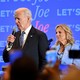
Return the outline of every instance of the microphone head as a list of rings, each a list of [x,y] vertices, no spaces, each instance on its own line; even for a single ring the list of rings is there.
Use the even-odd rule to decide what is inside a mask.
[[[16,31],[16,27],[14,27],[12,33],[12,35],[15,35]]]
[[[49,39],[49,42],[52,42],[53,40],[53,38]]]
[[[16,27],[15,27],[13,29],[16,33]]]
[[[50,45],[53,40],[53,38],[52,38],[48,40],[48,44]]]

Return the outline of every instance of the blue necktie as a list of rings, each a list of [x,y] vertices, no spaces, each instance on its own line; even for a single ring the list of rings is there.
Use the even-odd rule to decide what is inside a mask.
[[[25,32],[24,31],[21,33],[20,40],[20,46],[23,47],[24,40],[24,36]]]

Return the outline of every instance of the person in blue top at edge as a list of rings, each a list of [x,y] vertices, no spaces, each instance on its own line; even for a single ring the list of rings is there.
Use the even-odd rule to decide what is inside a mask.
[[[54,45],[50,48],[54,49],[54,47],[57,55],[57,58],[60,59],[61,63],[61,64],[70,65],[74,65],[78,68],[80,69],[80,59],[77,59],[69,58],[69,50],[80,50],[79,47],[79,45],[75,43],[72,33],[72,32],[69,27],[65,24],[59,24],[58,26],[57,24],[55,31],[56,29],[56,36],[57,40],[55,44],[56,45]],[[75,52],[75,54],[76,54],[76,53]]]

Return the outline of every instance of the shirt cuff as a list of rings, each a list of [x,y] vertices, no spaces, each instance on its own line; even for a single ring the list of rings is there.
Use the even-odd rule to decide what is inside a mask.
[[[6,48],[7,51],[11,50],[12,46],[9,47],[7,43]]]

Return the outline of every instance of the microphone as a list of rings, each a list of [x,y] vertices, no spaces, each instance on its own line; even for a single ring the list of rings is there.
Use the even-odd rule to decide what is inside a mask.
[[[12,35],[15,35],[16,31],[16,28],[13,28]]]
[[[13,28],[12,35],[15,35],[16,32],[16,28]],[[10,48],[13,44],[14,43],[10,42],[8,44],[8,48]]]
[[[50,45],[53,40],[53,38],[52,38],[48,40],[48,44]]]

